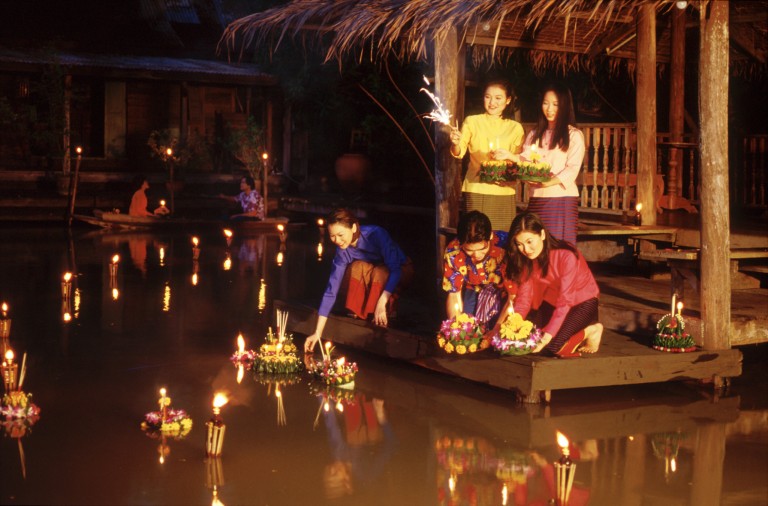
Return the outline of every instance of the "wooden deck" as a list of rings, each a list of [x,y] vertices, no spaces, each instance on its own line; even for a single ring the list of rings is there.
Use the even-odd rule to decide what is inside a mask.
[[[324,332],[332,341],[382,356],[399,359],[431,370],[500,388],[515,391],[527,402],[537,402],[540,397],[548,401],[552,390],[686,380],[710,380],[741,375],[741,352],[735,349],[677,354],[659,352],[624,335],[608,330],[604,335],[600,351],[595,355],[572,359],[560,359],[529,355],[518,357],[500,357],[490,350],[466,356],[448,355],[438,349],[432,337],[389,328],[381,328],[367,322],[331,315]],[[288,331],[310,335],[314,330],[317,315],[313,308],[275,300],[275,307],[289,311]]]

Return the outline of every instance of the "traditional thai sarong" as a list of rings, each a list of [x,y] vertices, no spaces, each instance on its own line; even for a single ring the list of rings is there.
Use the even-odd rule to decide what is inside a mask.
[[[487,215],[491,222],[492,230],[508,231],[516,214],[516,195],[499,195],[485,194],[470,192],[463,192],[465,211],[477,210]]]
[[[578,197],[532,197],[529,202],[527,210],[536,214],[540,217],[548,232],[555,238],[566,241],[576,246],[577,235],[578,213]]]
[[[544,349],[546,352],[563,357],[570,356],[578,356],[576,349],[585,339],[584,329],[598,321],[598,298],[594,297],[570,308],[558,332]],[[530,314],[528,319],[534,323],[537,327],[542,328],[548,324],[553,315],[555,308],[549,303],[544,301],[539,308]]]
[[[383,264],[376,265],[360,260],[355,260],[347,268],[342,285],[342,290],[346,290],[345,308],[363,320],[375,312],[376,305],[383,291],[389,276],[389,269]],[[401,277],[396,290],[392,294],[388,303],[388,314],[392,313],[396,306],[400,290],[412,281],[414,274],[413,263],[409,261],[401,266]]]

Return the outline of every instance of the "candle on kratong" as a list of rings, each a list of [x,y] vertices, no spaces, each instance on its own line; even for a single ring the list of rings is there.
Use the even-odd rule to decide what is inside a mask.
[[[1,312],[0,317],[0,337],[2,337],[4,348],[4,350],[7,349],[7,341],[9,337],[10,333],[11,323],[12,319],[8,317],[9,305],[4,301],[0,307]]]
[[[680,317],[682,317],[682,310],[684,305],[682,301],[678,301],[676,306],[677,310],[676,314]]]
[[[340,357],[337,361],[337,372],[340,374],[342,374],[344,369],[345,359],[345,357]]]
[[[324,219],[322,218],[318,218],[317,221],[318,226],[320,227],[324,227],[325,223]]]
[[[233,232],[229,229],[225,229],[224,228],[223,233],[225,237],[227,247],[230,247],[232,242]]]
[[[489,152],[493,152],[494,148],[494,143],[491,141],[489,141]]]
[[[330,361],[330,356],[331,346],[332,346],[331,342],[326,342],[324,346],[324,350],[325,350],[324,354],[324,358],[325,360]]]
[[[220,393],[216,393],[213,400],[213,417],[207,422],[206,455],[212,457],[218,457],[221,453],[226,427],[220,415],[221,409],[228,401],[227,395]]]
[[[671,307],[671,316],[673,317],[675,316],[676,300],[677,292],[673,293]]]
[[[71,283],[72,273],[66,272],[63,277],[61,288],[62,290],[62,297],[65,299],[69,299],[71,292]]]
[[[167,391],[164,387],[159,390],[161,396],[158,402],[160,407],[161,417],[161,423],[165,423],[167,412],[167,406],[170,405],[170,399],[166,395]]]
[[[6,393],[9,393],[16,390],[16,384],[18,365],[13,363],[14,355],[13,350],[9,348],[5,353],[3,362],[2,363],[2,373],[4,385]]]
[[[198,260],[200,252],[199,245],[200,242],[198,237],[194,236],[191,238],[192,246],[193,260]]]
[[[641,213],[642,209],[642,203],[637,203],[635,207],[635,212],[636,210],[635,217],[635,225],[640,226],[642,223],[642,217]]]
[[[172,157],[173,153],[173,151],[171,147],[167,148],[165,152],[167,157]]]
[[[558,431],[556,433],[557,443],[561,450],[561,456],[559,460],[554,463],[556,474],[556,488],[558,504],[564,505],[568,503],[569,498],[574,480],[576,464],[572,462],[570,456],[569,441],[565,435]]]
[[[237,341],[237,357],[240,358],[244,354],[245,350],[245,342],[244,338],[242,334],[238,334],[236,341]]]

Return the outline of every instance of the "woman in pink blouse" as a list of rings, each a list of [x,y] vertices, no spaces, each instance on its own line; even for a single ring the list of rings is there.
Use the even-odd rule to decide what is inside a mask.
[[[541,219],[535,213],[525,212],[515,218],[510,229],[506,276],[509,282],[517,285],[517,293],[514,303],[514,311],[533,322],[543,333],[543,340],[534,352],[543,351],[560,356],[575,356],[578,352],[595,353],[599,347],[603,329],[602,324],[597,323],[599,290],[594,278],[584,258],[572,244],[558,239],[549,234]]]
[[[537,126],[528,134],[524,142],[521,158],[531,160],[533,153],[539,153],[542,161],[551,165],[554,176],[550,181],[543,183],[529,183],[533,188],[533,195],[529,202],[527,210],[538,214],[551,234],[574,245],[576,244],[579,194],[576,182],[585,154],[585,140],[582,132],[575,127],[575,116],[570,89],[560,84],[550,84],[543,89]]]

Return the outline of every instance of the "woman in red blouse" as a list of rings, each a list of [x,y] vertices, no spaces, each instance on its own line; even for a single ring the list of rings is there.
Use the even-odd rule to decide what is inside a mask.
[[[555,238],[549,234],[538,215],[528,212],[517,215],[512,224],[509,233],[510,240],[507,248],[508,258],[506,276],[508,280],[517,284],[517,295],[514,302],[515,311],[531,321],[543,331],[543,340],[534,352],[544,351],[560,356],[572,356],[580,353],[595,353],[599,347],[603,329],[602,324],[597,323],[599,290],[594,278],[584,258],[572,244]]]

